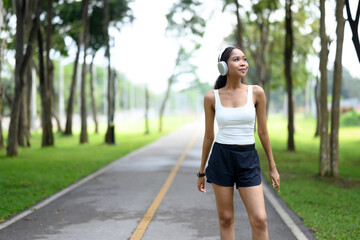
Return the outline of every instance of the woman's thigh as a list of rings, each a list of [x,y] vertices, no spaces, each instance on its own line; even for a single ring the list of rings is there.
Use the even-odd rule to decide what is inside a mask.
[[[249,216],[250,220],[256,218],[254,219],[261,218],[266,218],[266,213],[265,208],[264,197],[263,193],[262,184],[261,184],[257,186],[247,187],[239,187],[238,190],[243,201]]]
[[[225,187],[214,184],[212,184],[213,187],[216,200],[217,209],[219,216],[219,217],[232,218],[234,217],[234,211],[233,200],[234,188],[232,187]]]

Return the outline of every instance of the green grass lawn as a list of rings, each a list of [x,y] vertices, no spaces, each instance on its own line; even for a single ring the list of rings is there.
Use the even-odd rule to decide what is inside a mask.
[[[275,115],[270,115],[268,119],[268,127],[273,151],[278,170],[281,176],[281,191],[279,194],[290,207],[303,219],[305,224],[313,230],[317,239],[360,239],[360,126],[356,127],[344,127],[340,128],[339,137],[340,141],[339,158],[339,171],[340,175],[338,179],[328,178],[321,178],[319,175],[319,138],[314,138],[315,126],[315,120],[297,116],[295,122],[295,152],[290,152],[286,151],[287,143],[287,120]],[[267,166],[267,161],[264,152],[258,147],[261,160],[262,170],[268,179]],[[261,145],[259,139],[257,139],[257,146]]]
[[[6,149],[0,150],[0,222],[12,215],[29,207],[39,201],[57,192],[70,184],[91,173],[114,160],[119,158],[130,152],[147,144],[176,129],[180,126],[195,119],[195,116],[174,116],[164,118],[164,125],[162,134],[157,132],[158,126],[158,119],[150,119],[150,135],[144,135],[144,120],[138,120],[134,121],[128,120],[116,125],[116,145],[108,145],[104,144],[104,134],[106,126],[101,126],[101,133],[97,134],[89,134],[89,143],[80,145],[79,142],[79,134],[75,132],[74,136],[64,136],[61,134],[55,134],[55,147],[41,148],[41,133],[32,133],[31,142],[32,146],[29,148],[19,148],[18,157],[6,157]]]

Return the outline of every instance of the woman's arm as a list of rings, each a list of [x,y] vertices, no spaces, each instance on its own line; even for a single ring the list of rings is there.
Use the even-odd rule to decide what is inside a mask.
[[[269,165],[269,175],[272,185],[280,192],[280,177],[276,168],[276,165],[273,156],[271,147],[267,128],[266,115],[266,98],[264,90],[260,87],[255,85],[253,88],[253,94],[255,98],[256,115],[257,117],[258,135],[260,139],[262,145],[267,156]]]
[[[214,140],[214,129],[215,107],[215,97],[213,91],[214,90],[211,90],[205,95],[204,100],[205,122],[205,132],[203,142],[202,152],[201,163],[199,171],[200,173],[204,173],[205,172],[205,168],[210,151],[212,145]],[[198,190],[202,192],[206,192],[205,185],[205,177],[199,177],[197,182]]]

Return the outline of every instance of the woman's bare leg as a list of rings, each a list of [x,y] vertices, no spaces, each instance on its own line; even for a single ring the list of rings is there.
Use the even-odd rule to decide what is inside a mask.
[[[262,184],[257,186],[249,187],[239,187],[238,189],[247,211],[249,219],[252,229],[252,240],[268,240],[267,221],[267,217],[265,209],[264,197],[263,195]]]
[[[220,234],[220,239],[223,240],[233,240],[235,239],[234,228],[234,211],[233,200],[234,188],[232,187],[225,187],[214,184],[212,184],[214,190],[216,201],[218,216],[219,220]]]

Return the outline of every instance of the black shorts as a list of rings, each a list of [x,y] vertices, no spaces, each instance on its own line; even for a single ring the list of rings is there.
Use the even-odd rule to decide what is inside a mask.
[[[233,187],[235,182],[237,188],[240,187],[246,187],[261,185],[261,179],[259,158],[254,144],[248,145],[234,145],[222,144],[215,142],[213,146],[206,171],[207,182],[226,187]]]

